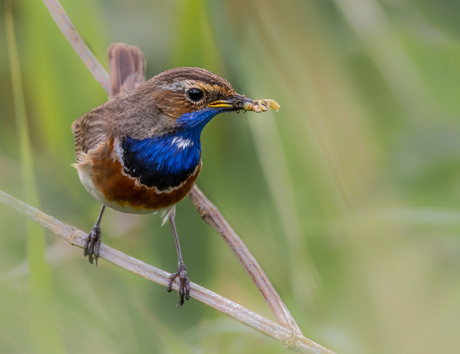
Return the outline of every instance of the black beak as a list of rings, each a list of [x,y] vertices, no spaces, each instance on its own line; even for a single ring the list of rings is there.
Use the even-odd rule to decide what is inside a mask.
[[[248,111],[253,111],[257,113],[263,112],[271,108],[278,111],[280,105],[275,101],[270,99],[258,100],[253,100],[239,94],[235,94],[228,99],[215,101],[208,104],[208,107],[215,108],[224,108],[230,111],[237,111],[241,110]]]

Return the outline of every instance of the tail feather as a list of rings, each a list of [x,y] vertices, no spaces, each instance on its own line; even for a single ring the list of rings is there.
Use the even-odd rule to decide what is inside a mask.
[[[110,71],[111,91],[110,98],[112,99],[117,96],[125,94],[133,90],[136,86],[145,81],[145,61],[142,52],[136,47],[127,45],[123,43],[115,43],[109,48],[108,57]]]

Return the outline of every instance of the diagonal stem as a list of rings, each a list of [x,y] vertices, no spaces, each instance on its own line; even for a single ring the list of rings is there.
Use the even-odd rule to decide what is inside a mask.
[[[88,47],[70,20],[62,6],[58,0],[43,0],[53,18],[63,34],[64,34],[70,43],[96,79],[108,94],[110,94],[110,80],[107,72]]]
[[[289,311],[281,299],[268,278],[256,260],[252,255],[249,250],[227,221],[219,211],[197,186],[195,185],[189,195],[190,198],[197,208],[202,218],[216,230],[228,245],[240,262],[255,284],[277,320],[279,324],[287,328],[290,328],[300,334],[302,333]]]

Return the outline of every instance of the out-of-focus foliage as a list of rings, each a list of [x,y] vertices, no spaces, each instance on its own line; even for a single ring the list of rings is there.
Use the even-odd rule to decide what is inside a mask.
[[[204,168],[197,183],[218,206],[250,248],[285,301],[306,336],[339,353],[435,353],[460,351],[460,88],[459,1],[366,0],[150,1],[63,1],[64,8],[95,54],[106,64],[106,50],[112,42],[124,42],[141,47],[148,59],[147,77],[174,66],[202,66],[227,78],[237,91],[254,98],[274,98],[282,105],[278,113],[218,116],[205,130],[202,137]],[[58,339],[69,353],[183,352],[212,353],[279,353],[283,346],[192,300],[176,310],[176,297],[163,288],[101,261],[98,270],[88,264],[80,251],[48,234],[47,257],[53,277],[49,290],[55,298]],[[61,34],[43,4],[36,0],[14,0],[14,16],[37,187],[41,210],[89,232],[100,208],[81,185],[71,164],[74,160],[70,123],[108,98]],[[31,320],[33,288],[27,262],[27,230],[23,217],[0,204],[0,353],[34,352],[34,340],[38,326]],[[177,224],[190,279],[270,318],[269,312],[251,281],[219,236],[201,221],[189,199],[178,205]],[[132,216],[109,210],[103,220],[104,243],[161,268],[173,271],[177,263],[171,229],[152,216]],[[0,189],[27,201],[14,107],[3,11],[0,11]],[[54,319],[44,316],[44,324]]]

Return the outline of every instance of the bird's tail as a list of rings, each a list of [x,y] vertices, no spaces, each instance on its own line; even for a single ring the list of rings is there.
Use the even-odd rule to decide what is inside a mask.
[[[111,45],[108,52],[108,57],[110,73],[111,91],[110,98],[112,99],[117,96],[126,94],[134,89],[138,85],[145,81],[145,60],[143,54],[137,47],[128,45],[123,43],[116,43]]]

